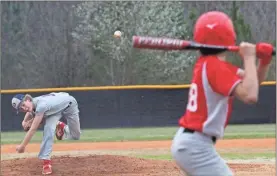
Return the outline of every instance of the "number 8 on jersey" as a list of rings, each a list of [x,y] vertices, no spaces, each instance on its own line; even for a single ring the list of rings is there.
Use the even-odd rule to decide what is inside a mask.
[[[187,106],[187,110],[192,111],[190,112],[194,112],[196,111],[198,107],[197,100],[198,93],[197,90],[198,92],[197,88],[197,84],[193,83],[192,82],[189,92],[189,97]]]

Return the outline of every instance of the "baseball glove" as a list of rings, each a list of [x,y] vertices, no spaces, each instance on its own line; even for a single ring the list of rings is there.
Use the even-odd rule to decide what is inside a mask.
[[[23,123],[22,122],[23,130],[26,132],[30,130],[28,129],[30,129],[33,122],[34,118],[32,118],[27,121]]]
[[[30,130],[28,129],[30,129],[32,124],[34,120],[34,117],[31,118],[23,124],[22,122],[23,130],[26,132]],[[40,124],[39,127],[39,128],[44,124],[45,120],[43,119]]]

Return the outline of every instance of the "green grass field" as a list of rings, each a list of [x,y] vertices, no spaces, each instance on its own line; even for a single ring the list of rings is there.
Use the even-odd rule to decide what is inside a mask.
[[[88,130],[86,129],[82,131],[82,135],[80,140],[76,141],[68,141],[71,142],[92,142],[115,141],[133,141],[156,140],[171,140],[173,137],[178,127],[162,127],[160,128],[125,128],[103,129],[94,129]],[[275,138],[275,124],[268,124],[264,125],[231,125],[227,127],[225,134],[225,139],[251,138]],[[1,132],[1,145],[6,144],[15,144],[21,142],[26,132]],[[34,136],[31,142],[34,143],[40,143],[42,139],[42,131],[38,131]],[[67,142],[66,140],[61,142]]]
[[[275,152],[271,152],[257,153],[244,153],[243,155],[239,153],[223,153],[219,152],[220,154],[223,158],[231,160],[236,159],[244,160],[258,158],[268,159],[272,159],[275,158],[276,155]],[[136,157],[140,158],[149,159],[166,160],[172,160],[172,156],[169,152],[168,154],[152,155],[136,155]]]
[[[101,142],[106,141],[110,142],[115,141],[139,141],[162,140],[171,140],[179,127],[162,127],[160,128],[125,128],[103,129],[93,129],[89,130],[87,129],[82,131],[81,139],[77,141],[59,141],[59,143],[74,142]],[[228,126],[225,132],[225,139],[243,139],[256,138],[275,138],[275,124],[267,124],[265,125],[232,125]],[[265,150],[251,151],[253,150],[245,151],[241,149],[239,150],[220,150],[218,151],[223,158],[232,160],[235,159],[245,160],[250,159],[275,159],[275,150]],[[157,150],[146,150],[115,151],[105,151],[105,152],[122,155],[126,154],[132,156],[140,158],[148,159],[169,160],[173,160],[169,149]],[[23,138],[26,133],[22,131],[23,132],[1,132],[1,145],[10,144],[19,144]],[[40,143],[42,139],[42,131],[38,131],[32,139],[31,143]]]

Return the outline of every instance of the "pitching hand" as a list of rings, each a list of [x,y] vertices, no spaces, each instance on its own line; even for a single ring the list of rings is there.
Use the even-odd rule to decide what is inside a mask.
[[[25,146],[21,145],[19,145],[16,147],[16,151],[19,153],[24,153],[25,149]]]

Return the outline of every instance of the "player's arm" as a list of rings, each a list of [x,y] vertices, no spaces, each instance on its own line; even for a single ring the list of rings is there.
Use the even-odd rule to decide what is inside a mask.
[[[262,53],[258,53],[257,56],[259,59],[257,72],[258,76],[258,81],[260,85],[263,81],[265,81],[266,78],[269,70],[271,61],[272,59],[272,55],[270,55]],[[263,46],[263,50],[268,53],[272,52],[272,46],[270,45],[266,46]],[[256,47],[258,46],[259,48],[259,45],[256,45]],[[243,76],[245,75],[243,74],[242,74]],[[256,49],[257,51],[257,48]]]
[[[38,113],[40,114],[36,114],[36,115],[31,126],[29,130],[26,134],[24,139],[23,140],[21,145],[25,146],[29,143],[32,138],[34,134],[37,130],[38,129],[40,124],[42,120],[44,115],[43,113]]]
[[[268,65],[262,65],[261,62],[259,62],[257,70],[258,78],[258,80],[259,84],[260,84],[265,81],[266,78],[270,67],[269,63]],[[242,78],[244,78],[245,74],[244,70],[240,69],[238,72],[238,75]]]
[[[267,65],[262,64],[261,60],[259,61],[258,70],[257,69],[259,84],[260,84],[266,79],[270,66],[270,64],[265,64]]]
[[[259,85],[256,64],[256,50],[255,45],[247,43],[242,43],[240,46],[240,52],[243,58],[244,62],[244,69],[245,67],[244,76],[241,82],[234,87],[233,94],[237,98],[245,103],[250,104],[256,103],[258,100]]]
[[[258,98],[258,87],[257,72],[255,60],[256,60],[256,54],[255,45],[250,44],[246,43],[242,43],[240,47],[242,51],[241,50],[241,54],[244,58],[245,74],[243,78],[241,78],[230,64],[227,64],[216,59],[212,62],[208,60],[207,67],[207,73],[209,82],[213,90],[217,93],[223,96],[227,97],[233,95],[245,103],[250,104],[257,102]]]
[[[26,134],[21,144],[21,145],[25,147],[30,141],[32,138],[34,134],[37,130],[39,128],[40,124],[41,123],[44,116],[45,112],[49,110],[49,108],[47,104],[46,103],[42,103],[38,105],[36,109],[35,116],[31,126],[29,130]]]

